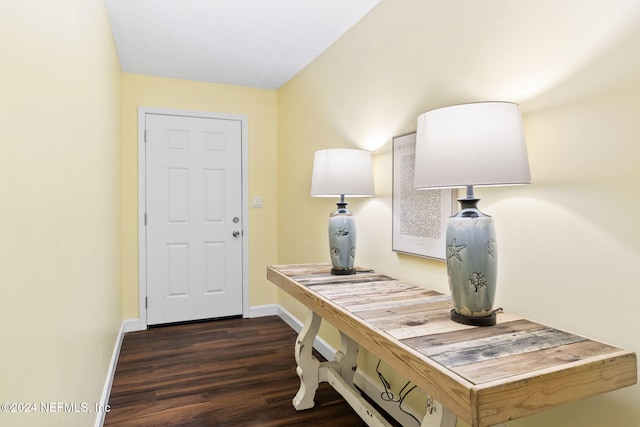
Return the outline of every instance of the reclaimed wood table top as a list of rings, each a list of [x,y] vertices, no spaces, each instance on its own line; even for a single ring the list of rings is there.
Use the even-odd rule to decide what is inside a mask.
[[[268,279],[384,361],[473,427],[491,426],[528,415],[555,406],[635,384],[637,380],[637,360],[633,352],[540,324],[511,313],[498,312],[496,326],[478,327],[459,324],[450,320],[451,301],[448,295],[414,284],[371,271],[348,276],[330,275],[330,264],[271,265],[267,270]]]

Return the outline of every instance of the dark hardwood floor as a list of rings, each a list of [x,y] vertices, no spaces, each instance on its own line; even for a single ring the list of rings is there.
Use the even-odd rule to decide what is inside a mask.
[[[104,427],[125,426],[270,426],[362,426],[366,425],[335,390],[325,383],[320,384],[313,409],[297,412],[290,402],[300,386],[295,370],[294,345],[297,334],[277,316],[250,319],[230,319],[163,327],[125,334],[109,400],[111,411],[106,414]]]

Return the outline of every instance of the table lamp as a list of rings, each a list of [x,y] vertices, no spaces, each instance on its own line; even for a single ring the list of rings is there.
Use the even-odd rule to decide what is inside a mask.
[[[328,227],[330,256],[332,264],[331,274],[340,275],[355,274],[354,262],[356,249],[356,235],[355,216],[346,207],[345,196],[358,197],[373,196],[374,192],[371,155],[369,151],[354,149],[330,149],[315,152],[312,176],[311,195],[315,197],[340,197],[337,210],[330,214]]]
[[[451,319],[459,323],[477,326],[492,326],[497,322],[493,305],[495,297],[497,276],[497,245],[493,218],[478,210],[477,205],[479,199],[474,196],[473,186],[528,184],[531,180],[520,110],[517,104],[502,102],[481,102],[446,107],[433,110],[418,116],[414,184],[415,189],[466,187],[466,196],[458,199],[462,210],[448,220],[446,235],[446,262],[453,307]]]

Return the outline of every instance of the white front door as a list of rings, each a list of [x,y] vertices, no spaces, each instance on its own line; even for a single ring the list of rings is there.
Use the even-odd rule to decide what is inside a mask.
[[[242,176],[242,124],[241,120],[194,117],[145,113],[146,197],[146,257],[147,321],[149,325],[211,318],[242,314],[243,301]]]

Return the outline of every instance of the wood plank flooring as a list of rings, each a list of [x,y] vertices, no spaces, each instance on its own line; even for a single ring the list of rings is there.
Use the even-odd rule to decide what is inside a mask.
[[[109,400],[111,411],[106,414],[104,427],[129,426],[196,426],[201,427],[244,426],[362,426],[366,425],[335,390],[325,383],[321,384],[316,395],[315,408],[297,413],[290,403],[300,385],[295,370],[294,345],[297,334],[277,316],[251,319],[229,319],[190,324],[169,326],[125,334]]]

